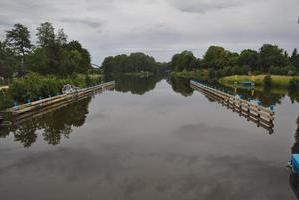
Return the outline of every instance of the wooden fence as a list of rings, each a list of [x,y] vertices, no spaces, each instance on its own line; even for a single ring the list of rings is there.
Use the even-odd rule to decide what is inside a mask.
[[[239,115],[244,117],[248,120],[253,122],[257,124],[258,127],[262,127],[268,130],[271,135],[273,132],[274,122],[273,124],[274,119],[274,115],[275,113],[268,108],[258,105],[255,104],[246,100],[240,99],[240,97],[231,95],[216,89],[210,87],[200,83],[194,81],[190,81],[190,83],[191,87],[200,91],[204,94],[213,99],[235,112],[239,113]]]

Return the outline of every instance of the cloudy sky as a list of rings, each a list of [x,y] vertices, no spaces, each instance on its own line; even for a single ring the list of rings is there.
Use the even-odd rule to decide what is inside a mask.
[[[276,44],[289,51],[299,46],[299,24],[297,23],[299,14],[299,0],[192,0],[65,0],[0,0],[0,38],[3,39],[5,35],[5,30],[10,30],[13,24],[19,22],[28,26],[32,34],[32,39],[35,40],[36,27],[41,23],[47,21],[52,22],[56,28],[64,28],[70,39],[78,40],[91,52],[93,63],[100,64],[105,56],[141,51],[151,55],[160,61],[169,61],[172,55],[183,50],[191,50],[200,58],[210,45],[221,45],[232,51],[240,51],[240,49],[249,48],[257,49],[264,43]]]

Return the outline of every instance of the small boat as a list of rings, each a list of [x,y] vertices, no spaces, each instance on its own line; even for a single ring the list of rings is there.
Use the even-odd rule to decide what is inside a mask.
[[[253,86],[256,84],[252,81],[244,81],[240,83],[243,85],[246,86]]]
[[[290,165],[293,173],[295,173],[299,174],[299,154],[292,154],[291,159]]]

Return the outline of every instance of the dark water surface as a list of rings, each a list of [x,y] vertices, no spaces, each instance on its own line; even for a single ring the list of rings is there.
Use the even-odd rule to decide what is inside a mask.
[[[223,199],[232,200],[263,199],[297,199],[289,182],[290,173],[285,167],[292,151],[297,151],[294,135],[297,128],[296,120],[299,113],[297,91],[290,93],[278,90],[260,91],[250,91],[242,90],[236,91],[246,98],[253,99],[259,98],[264,105],[275,105],[276,112],[274,132],[271,136],[266,130],[255,125],[197,91],[193,91],[185,80],[173,79],[166,80],[158,77],[148,78],[122,78],[117,81],[116,90],[105,92],[47,114],[22,123],[10,130],[2,131],[0,137],[0,200],[65,199],[95,199],[116,200],[127,199],[146,200]]]

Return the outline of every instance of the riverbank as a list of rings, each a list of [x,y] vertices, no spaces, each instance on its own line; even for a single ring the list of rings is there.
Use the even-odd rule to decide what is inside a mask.
[[[224,85],[242,85],[243,82],[247,82],[249,81],[253,82],[256,86],[264,86],[264,79],[266,75],[249,76],[247,75],[233,75],[235,76],[230,76],[224,77],[219,79],[219,83],[220,83]],[[290,86],[290,81],[293,79],[299,79],[299,76],[287,76],[275,75],[271,75],[271,85],[276,87],[280,87],[287,88]]]
[[[170,73],[170,76],[180,78],[197,79],[201,80],[205,80],[209,79],[209,74],[208,70],[198,70],[196,71],[186,71],[178,72],[174,71]]]
[[[122,75],[129,76],[144,77],[154,76],[153,75],[155,74],[151,72],[132,72],[130,73],[125,73]]]
[[[15,104],[19,104],[33,101],[49,97],[50,96],[55,96],[61,94],[62,87],[65,85],[70,84],[80,88],[84,88],[95,85],[100,84],[103,78],[99,75],[90,75],[76,74],[68,77],[48,76],[44,76],[37,74],[31,74],[24,77],[15,79],[13,80],[8,89],[0,93],[0,110],[7,109],[5,108],[11,107]]]

